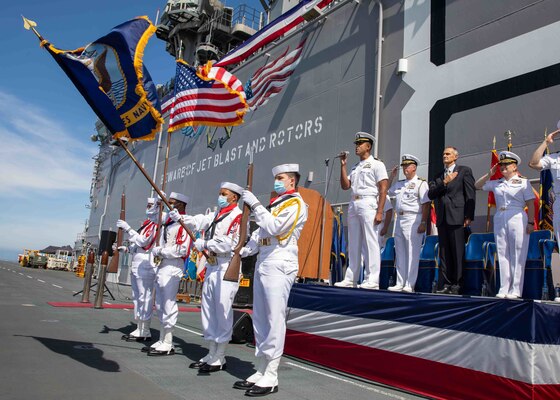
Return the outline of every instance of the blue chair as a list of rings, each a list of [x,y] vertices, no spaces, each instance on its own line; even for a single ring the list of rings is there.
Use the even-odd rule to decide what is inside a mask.
[[[481,296],[488,296],[492,297],[496,295],[500,284],[499,277],[499,265],[497,257],[497,250],[496,243],[492,242],[485,242],[483,245],[483,251],[485,256],[484,269],[484,280],[483,287],[481,291]]]
[[[389,237],[386,241],[385,246],[381,253],[381,267],[380,271],[379,284],[381,289],[387,289],[392,280],[393,286],[396,282],[395,254],[395,248],[394,237]]]
[[[470,295],[480,295],[485,281],[484,272],[486,261],[486,254],[484,250],[485,243],[490,242],[495,242],[493,233],[471,233],[467,242],[465,245],[465,252],[463,268],[463,294]]]
[[[549,240],[542,240],[538,243],[541,248],[543,256],[544,268],[543,280],[544,284],[542,289],[543,299],[548,294],[548,299],[552,299],[556,298],[555,289],[553,286],[552,277],[552,273],[551,269],[552,265],[552,254],[554,251],[559,252],[558,243],[553,239]]]
[[[438,266],[438,255],[437,251],[438,247],[438,235],[426,235],[420,254],[418,277],[416,282],[415,289],[416,292],[422,292],[429,293],[433,291],[433,285],[435,280],[436,270]]]
[[[554,297],[554,291],[551,273],[549,275],[550,267],[550,262],[547,267],[545,260],[544,247],[544,242],[553,242],[553,232],[546,230],[540,230],[530,233],[528,252],[525,268],[524,280],[522,297],[528,299],[535,299],[548,300]],[[547,257],[551,258],[552,251],[549,250],[555,248],[549,243],[546,248],[547,252]]]

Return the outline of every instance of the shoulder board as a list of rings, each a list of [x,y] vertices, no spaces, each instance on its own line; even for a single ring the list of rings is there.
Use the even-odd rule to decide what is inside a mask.
[[[403,182],[407,179],[402,179],[397,182]]]
[[[417,178],[421,181],[427,181],[427,179],[420,177]]]
[[[518,175],[518,178],[524,179],[528,179],[528,178],[522,175]]]

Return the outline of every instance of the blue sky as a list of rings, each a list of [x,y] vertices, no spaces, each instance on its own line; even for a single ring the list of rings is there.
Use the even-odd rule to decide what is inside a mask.
[[[113,27],[136,16],[147,15],[154,23],[158,9],[163,10],[166,0],[99,0],[92,2],[62,0],[40,1],[4,1],[0,15],[0,48],[3,52],[0,69],[0,259],[15,260],[23,248],[41,249],[49,245],[72,245],[78,233],[82,231],[90,212],[87,208],[93,163],[92,157],[97,153],[97,145],[88,139],[94,133],[95,115],[49,54],[38,46],[38,40],[32,32],[23,29],[21,14],[38,23],[37,28],[44,38],[60,49],[76,49],[106,34]],[[175,69],[173,58],[165,51],[165,44],[154,35],[146,48],[144,62],[156,83],[165,83],[173,76]],[[258,0],[226,1],[229,6],[244,3],[261,10]]]

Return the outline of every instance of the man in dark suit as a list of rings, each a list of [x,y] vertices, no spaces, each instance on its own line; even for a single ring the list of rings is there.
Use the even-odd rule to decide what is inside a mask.
[[[441,262],[438,286],[438,293],[453,294],[460,294],[462,282],[462,269],[465,245],[465,230],[474,218],[475,202],[475,183],[471,168],[464,166],[459,166],[455,163],[459,156],[458,150],[454,147],[446,147],[443,152],[443,162],[445,166],[445,170],[429,183],[428,197],[435,202],[439,243],[440,258]]]

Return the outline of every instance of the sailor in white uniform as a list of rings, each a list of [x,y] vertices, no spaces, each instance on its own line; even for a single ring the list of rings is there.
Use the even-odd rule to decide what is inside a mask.
[[[225,355],[226,347],[232,336],[233,330],[233,301],[238,290],[240,283],[222,280],[231,259],[231,251],[236,246],[239,239],[239,231],[242,213],[237,204],[243,190],[241,186],[228,182],[221,182],[218,200],[219,210],[212,214],[202,214],[182,217],[183,222],[193,231],[205,231],[205,237],[196,240],[194,246],[197,250],[208,252],[209,258],[206,262],[206,271],[202,293],[202,302],[201,313],[204,339],[208,342],[209,351],[207,355],[188,366],[205,373],[214,372],[226,368]],[[175,210],[170,212],[170,218],[177,220],[182,216]]]
[[[152,248],[152,254],[158,267],[156,278],[156,309],[160,321],[161,327],[159,340],[143,351],[148,351],[148,355],[153,356],[171,355],[175,353],[172,341],[173,337],[173,329],[177,321],[178,311],[176,300],[178,289],[183,273],[183,266],[190,250],[191,240],[185,229],[178,223],[168,218],[162,226],[163,231],[160,240],[160,246]],[[189,199],[186,195],[180,193],[172,192],[169,197],[169,202],[181,215],[185,215],[185,209]]]
[[[391,291],[402,291],[412,293],[418,276],[419,260],[423,238],[425,234],[427,221],[430,210],[430,201],[427,195],[429,187],[427,182],[417,176],[416,172],[419,162],[418,158],[410,154],[404,154],[401,159],[401,166],[406,179],[393,183],[389,190],[389,196],[394,199],[397,218],[395,226],[395,244],[397,279],[396,284],[387,289]],[[388,182],[392,182],[397,173],[398,165],[392,171]]]
[[[364,276],[368,277],[359,287],[365,289],[379,289],[380,263],[379,226],[383,221],[383,213],[388,185],[388,177],[384,163],[371,156],[372,145],[375,138],[370,133],[358,132],[355,136],[356,153],[360,158],[360,162],[353,167],[349,175],[347,173],[346,164],[347,160],[345,153],[340,153],[341,169],[340,183],[343,190],[352,189],[351,199],[348,211],[348,252],[349,264],[345,274],[345,278],[340,282],[335,283],[335,286],[344,287],[354,287],[358,281],[363,258],[365,265]]]
[[[476,189],[493,192],[496,200],[496,212],[493,219],[496,244],[500,269],[500,288],[496,297],[513,299],[520,298],[523,290],[524,270],[528,251],[529,235],[533,230],[534,201],[535,195],[528,179],[520,176],[518,172],[518,165],[521,161],[517,155],[508,151],[504,151],[499,154],[499,164],[491,168],[490,173],[480,178],[475,184]],[[503,177],[497,180],[488,180],[496,171],[498,165]],[[528,214],[523,210],[528,207]],[[529,221],[527,214],[532,217]]]
[[[138,230],[133,230],[126,221],[119,219],[116,224],[118,228],[122,228],[129,236],[128,240],[130,244],[129,246],[120,246],[118,250],[132,254],[131,271],[130,269],[131,281],[132,297],[134,308],[134,318],[137,323],[137,328],[129,334],[123,335],[122,339],[129,341],[147,341],[151,339],[150,326],[152,314],[154,289],[156,273],[156,268],[151,259],[150,251],[156,239],[157,226],[157,222],[160,206],[160,201],[155,198],[148,198],[146,213],[147,218]]]
[[[253,233],[249,242],[242,250],[243,257],[259,252],[255,270],[254,282],[253,323],[256,345],[256,372],[245,380],[236,382],[234,388],[246,390],[246,396],[262,396],[278,391],[278,369],[284,348],[286,328],[286,313],[288,297],[298,271],[298,240],[308,215],[307,206],[296,190],[300,176],[298,164],[285,164],[274,167],[272,173],[275,179],[274,188],[278,196],[272,200],[266,209],[251,192],[244,190],[241,199],[253,209],[255,221],[259,227]]]

